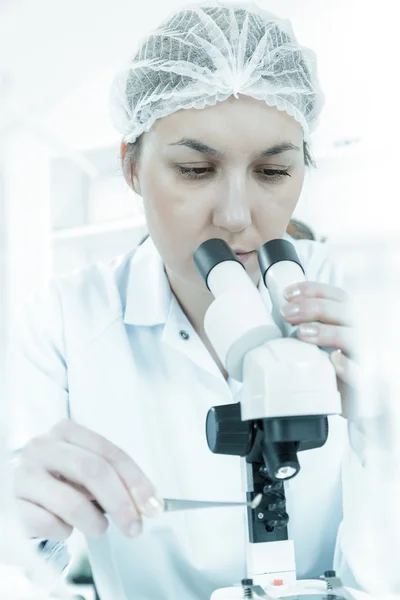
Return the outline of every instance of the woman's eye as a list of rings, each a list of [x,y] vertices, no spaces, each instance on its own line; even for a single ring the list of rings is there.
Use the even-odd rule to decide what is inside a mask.
[[[176,169],[179,174],[187,179],[195,180],[204,179],[210,177],[214,171],[214,167],[194,167],[186,167],[181,165],[177,165]],[[276,181],[281,179],[286,176],[291,176],[287,170],[277,169],[263,168],[265,169],[259,169],[255,172],[260,175],[263,180]]]
[[[188,167],[178,166],[177,169],[178,173],[188,179],[203,179],[209,176],[213,171],[213,167]]]
[[[290,177],[291,176],[287,170],[273,169],[269,169],[263,168],[265,169],[260,169],[256,172],[260,174],[263,179],[266,179],[270,181],[276,181],[281,179],[286,176]]]

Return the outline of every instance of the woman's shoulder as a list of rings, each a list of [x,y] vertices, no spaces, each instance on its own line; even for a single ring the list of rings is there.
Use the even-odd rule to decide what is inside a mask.
[[[305,239],[295,239],[288,236],[287,238],[295,247],[300,259],[306,263],[315,262],[320,262],[326,259],[327,253],[326,245],[321,243],[317,241]]]
[[[107,309],[110,314],[118,317],[121,313],[120,288],[120,280],[129,272],[133,251],[110,262],[96,262],[74,271],[52,279],[50,286],[57,289],[62,303],[64,307],[75,312],[82,310],[96,313],[98,310]]]
[[[98,336],[123,314],[123,287],[128,278],[132,258],[134,250],[111,262],[97,262],[71,272],[53,277],[46,285],[32,293],[24,303],[19,314],[19,320],[21,328],[35,330],[39,333],[62,343],[66,351],[75,349]]]
[[[85,310],[96,311],[103,308],[107,308],[109,312],[118,317],[121,313],[121,284],[128,276],[134,251],[131,251],[125,255],[108,262],[95,262],[80,269],[53,279],[53,284],[58,288],[60,296],[63,302],[71,308],[76,308],[80,307]]]
[[[297,253],[305,271],[307,279],[311,281],[318,281],[336,286],[341,286],[341,277],[338,269],[331,257],[330,258],[329,248],[326,244],[319,242],[305,239],[297,240],[290,238],[291,243],[295,246]]]

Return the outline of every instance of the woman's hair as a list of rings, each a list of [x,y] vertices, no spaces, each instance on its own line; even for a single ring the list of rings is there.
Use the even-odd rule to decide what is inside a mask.
[[[312,230],[309,226],[302,222],[295,219],[291,219],[287,228],[287,232],[292,238],[297,239],[303,239],[315,241],[316,238]]]
[[[207,3],[189,6],[178,11],[142,40],[126,68],[115,77],[111,90],[110,105],[112,120],[128,145],[128,158],[133,159],[140,155],[140,136],[151,128],[155,121],[183,109],[212,106],[232,96],[245,95],[264,102],[269,105],[286,112],[300,123],[304,131],[306,164],[312,163],[308,144],[309,134],[316,126],[323,103],[323,95],[319,87],[315,54],[297,42],[290,22],[279,18],[254,4],[237,5],[227,2]]]

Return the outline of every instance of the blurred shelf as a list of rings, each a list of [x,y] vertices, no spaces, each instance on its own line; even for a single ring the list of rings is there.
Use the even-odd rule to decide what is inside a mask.
[[[71,240],[78,239],[83,239],[106,234],[133,229],[137,229],[146,225],[144,216],[141,216],[133,218],[111,221],[99,224],[94,224],[70,228],[54,230],[52,236],[53,241]]]
[[[373,151],[374,147],[373,143],[370,141],[366,141],[360,138],[351,138],[348,140],[340,140],[337,142],[318,149],[318,150],[312,153],[317,165],[321,162],[324,162],[332,160],[362,157],[369,154]]]

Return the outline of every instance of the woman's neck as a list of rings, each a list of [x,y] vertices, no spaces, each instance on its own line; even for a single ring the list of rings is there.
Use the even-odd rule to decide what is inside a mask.
[[[204,291],[199,289],[197,285],[191,285],[185,280],[170,272],[166,266],[165,269],[172,291],[185,314],[196,332],[202,337],[204,333],[204,320],[206,312],[214,299],[211,293],[204,285]]]
[[[172,291],[186,316],[194,329],[208,350],[225,378],[227,379],[228,375],[212,346],[205,332],[204,325],[205,315],[214,298],[212,294],[204,286],[204,291],[200,290],[196,285],[188,285],[188,282],[170,273],[166,267],[165,269]]]

